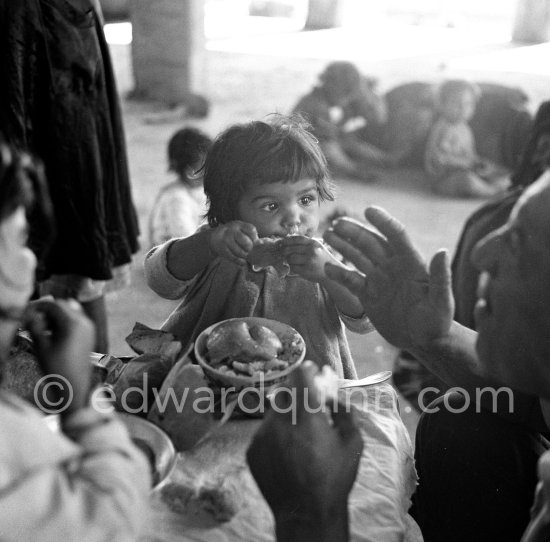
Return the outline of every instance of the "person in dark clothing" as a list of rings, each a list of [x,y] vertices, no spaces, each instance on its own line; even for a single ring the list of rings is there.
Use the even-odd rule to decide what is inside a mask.
[[[24,0],[17,2],[0,0],[0,71],[5,75],[0,90],[0,127],[7,141],[40,157],[44,163],[57,225],[55,239],[48,251],[37,224],[31,224],[30,244],[39,258],[38,279],[41,293],[50,293],[57,297],[76,297],[97,326],[96,351],[108,350],[106,314],[104,296],[107,285],[115,277],[120,278],[138,248],[138,220],[132,201],[122,120],[110,56],[103,32],[101,10],[97,0],[75,0],[69,3],[59,0]]]

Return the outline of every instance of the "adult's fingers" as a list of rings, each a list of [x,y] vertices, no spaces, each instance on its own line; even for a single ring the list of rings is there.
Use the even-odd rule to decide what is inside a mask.
[[[333,227],[326,231],[324,235],[324,240],[345,258],[350,261],[365,274],[369,274],[375,266],[383,264],[387,259],[391,253],[387,241],[377,233],[370,230],[363,225],[351,219],[342,218],[335,221]]]
[[[336,282],[347,288],[351,293],[360,298],[366,293],[367,284],[365,276],[360,273],[360,272],[348,269],[329,263],[325,264],[325,271],[328,277]]]
[[[386,211],[380,207],[372,206],[365,209],[365,218],[385,236],[394,252],[403,253],[408,253],[419,254],[411,241],[405,228],[404,225]]]
[[[429,294],[431,302],[435,304],[440,304],[443,302],[447,304],[451,302],[451,281],[452,283],[450,264],[448,254],[446,250],[442,249],[435,254],[430,263]]]
[[[360,270],[363,274],[368,275],[373,272],[376,267],[376,262],[371,261],[366,255],[353,244],[341,237],[332,230],[327,230],[324,235],[324,240],[346,260],[353,263],[356,268]]]

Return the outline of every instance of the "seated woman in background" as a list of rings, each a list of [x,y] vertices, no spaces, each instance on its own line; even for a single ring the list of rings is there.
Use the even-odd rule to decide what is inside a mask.
[[[292,111],[302,114],[311,124],[333,174],[347,176],[363,180],[372,180],[371,167],[396,166],[399,159],[398,155],[387,152],[378,146],[378,141],[382,136],[387,115],[384,99],[375,92],[373,81],[362,76],[356,66],[349,62],[340,61],[329,64],[319,77],[319,84],[299,100]]]
[[[203,188],[203,180],[202,167],[208,150],[212,142],[209,136],[195,128],[183,128],[174,133],[168,142],[167,153],[169,171],[175,173],[177,177],[174,181],[162,187],[157,197],[150,215],[149,226],[149,240],[151,246],[156,246],[175,237],[186,237],[194,233],[203,221],[206,210],[206,200]]]
[[[504,191],[509,184],[509,177],[503,169],[479,156],[476,151],[474,135],[469,123],[473,116],[480,93],[478,86],[465,80],[448,80],[440,86],[437,98],[437,117],[430,131],[425,151],[425,168],[432,180],[432,187],[435,192],[444,195],[456,197],[488,197]]]
[[[19,326],[25,324],[32,335],[42,373],[57,378],[56,383],[66,384],[65,394],[52,386],[34,396],[45,407],[57,406],[61,419],[61,433],[50,431],[39,412],[22,399],[2,388],[0,395],[0,539],[5,540],[134,540],[139,531],[151,482],[148,461],[133,444],[123,424],[111,414],[101,413],[89,406],[91,367],[89,356],[94,340],[93,326],[75,300],[55,301],[40,300],[26,306],[35,286],[36,257],[27,246],[27,213],[32,207],[45,217],[49,214],[40,212],[49,199],[35,190],[43,185],[42,172],[27,155],[16,153],[12,148],[0,142],[0,373],[8,355],[12,341]]]

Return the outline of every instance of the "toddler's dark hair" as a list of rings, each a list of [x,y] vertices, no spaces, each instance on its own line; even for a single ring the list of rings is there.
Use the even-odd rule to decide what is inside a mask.
[[[211,227],[237,219],[237,206],[239,200],[249,185],[279,182],[294,182],[305,177],[315,179],[320,200],[334,200],[334,195],[326,160],[315,137],[308,131],[309,126],[300,115],[287,116],[273,114],[265,121],[256,121],[232,126],[220,134],[215,140],[207,156],[204,173],[204,190],[208,200],[209,208],[206,216]]]
[[[480,98],[481,92],[479,86],[475,83],[465,79],[452,79],[444,81],[438,88],[437,93],[437,100],[439,104],[443,104],[448,99],[452,96],[466,92],[471,92],[476,101]]]
[[[168,143],[167,151],[169,170],[174,172],[182,179],[186,177],[186,168],[190,166],[195,166],[200,159],[206,154],[212,143],[212,141],[210,137],[198,129],[187,127],[179,130],[172,135]]]

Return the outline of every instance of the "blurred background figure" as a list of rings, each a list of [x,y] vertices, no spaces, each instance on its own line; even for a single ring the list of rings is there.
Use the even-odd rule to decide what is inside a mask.
[[[293,110],[303,115],[312,125],[314,134],[319,140],[333,174],[346,176],[363,180],[373,180],[371,167],[397,166],[399,155],[386,152],[376,144],[381,141],[387,117],[386,105],[383,98],[376,93],[374,80],[362,76],[356,66],[350,62],[337,61],[329,64],[319,77],[319,84],[299,100]]]
[[[488,197],[504,191],[509,184],[509,177],[504,169],[478,155],[476,148],[475,135],[468,122],[473,118],[481,92],[478,86],[466,80],[457,79],[444,81],[438,90],[437,99],[437,117],[430,131],[425,152],[425,169],[431,177],[433,190],[439,194],[457,197]]]
[[[156,246],[175,237],[186,237],[194,233],[204,220],[206,209],[206,199],[203,188],[203,167],[207,152],[212,142],[211,138],[203,132],[195,128],[183,128],[174,133],[169,140],[167,148],[168,170],[176,174],[176,179],[162,187],[157,197],[150,215],[149,224],[149,241],[151,246]]]

